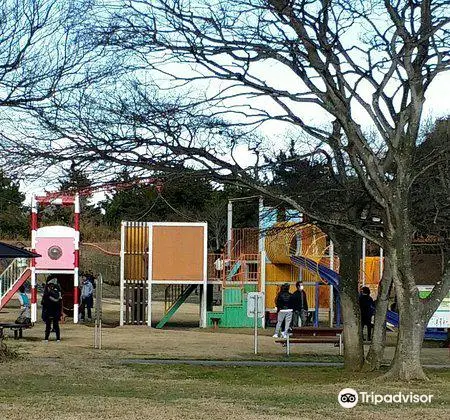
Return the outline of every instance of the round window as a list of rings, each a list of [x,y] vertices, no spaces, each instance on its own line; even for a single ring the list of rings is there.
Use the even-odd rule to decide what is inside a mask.
[[[58,260],[62,255],[62,249],[58,246],[53,246],[49,248],[48,252],[48,256],[53,260]]]

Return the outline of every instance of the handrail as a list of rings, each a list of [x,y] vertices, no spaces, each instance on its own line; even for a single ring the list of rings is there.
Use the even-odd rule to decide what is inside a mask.
[[[3,298],[13,287],[15,283],[25,271],[28,268],[28,264],[23,264],[26,259],[22,258],[15,258],[11,263],[0,275],[0,298]]]
[[[240,254],[240,252],[238,253],[236,253],[236,249],[240,244],[242,241],[242,239],[239,239],[239,240],[235,242],[233,247],[232,247],[230,251],[230,255],[227,256],[231,259],[236,259],[232,257],[234,257]]]
[[[165,288],[165,297],[164,301],[165,305],[165,313],[167,313],[178,299],[184,292],[188,286],[176,284],[171,284]]]

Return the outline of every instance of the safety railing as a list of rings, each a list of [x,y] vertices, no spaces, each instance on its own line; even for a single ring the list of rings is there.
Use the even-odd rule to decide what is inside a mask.
[[[260,280],[260,258],[258,254],[242,254],[239,258],[233,259],[227,258],[225,254],[208,254],[208,281],[213,282],[220,282],[224,285],[253,282],[258,283]]]
[[[2,299],[12,288],[16,282],[28,267],[28,259],[16,258],[11,263],[0,275],[0,299]]]
[[[232,230],[232,234],[231,249],[235,251],[231,253],[230,258],[239,258],[243,254],[258,254],[258,246],[260,235],[259,228],[236,228]]]
[[[188,286],[188,285],[171,284],[165,288],[165,300],[164,298],[165,306],[165,313],[167,313],[173,305],[183,293]]]

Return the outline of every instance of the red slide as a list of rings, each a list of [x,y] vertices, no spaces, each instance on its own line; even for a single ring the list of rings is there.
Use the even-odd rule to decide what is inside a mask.
[[[19,278],[14,284],[12,288],[1,298],[0,305],[0,309],[2,309],[9,301],[15,294],[23,283],[30,278],[31,274],[31,272],[30,268],[27,268],[22,274]]]

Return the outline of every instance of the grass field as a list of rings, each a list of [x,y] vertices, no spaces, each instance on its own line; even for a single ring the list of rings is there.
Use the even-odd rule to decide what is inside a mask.
[[[450,399],[450,373],[441,371],[430,373],[432,379],[426,384],[399,384],[387,385],[373,379],[375,375],[350,375],[337,368],[282,368],[246,367],[226,368],[177,365],[173,366],[122,365],[101,354],[90,352],[78,352],[78,358],[73,355],[54,357],[26,358],[2,365],[0,376],[2,387],[0,401],[1,419],[77,419],[81,418],[106,419],[262,419],[294,418],[313,419],[338,418],[416,419],[448,418]],[[360,405],[352,409],[342,409],[337,402],[337,394],[343,387],[352,387],[358,390],[392,393],[400,391],[432,394],[436,397],[432,404],[426,406],[398,405]]]
[[[252,330],[201,330],[197,328],[171,328],[162,331],[143,327],[129,327],[107,328],[103,330],[103,350],[92,349],[93,329],[90,325],[62,324],[62,342],[42,343],[44,324],[38,323],[30,330],[25,331],[23,340],[5,340],[8,346],[19,353],[19,358],[0,365],[0,419],[165,419],[331,419],[433,419],[450,418],[450,370],[428,370],[430,380],[426,383],[399,383],[387,384],[379,379],[379,374],[349,374],[339,368],[319,367],[214,367],[179,365],[166,366],[123,364],[124,359],[184,358],[234,360],[286,360],[283,351],[270,336],[271,331],[265,331],[260,340],[260,356],[252,355]],[[341,408],[337,401],[337,393],[344,387],[352,387],[359,391],[383,393],[410,392],[435,395],[430,405],[362,404],[352,409]],[[342,361],[333,345],[314,345],[296,346],[290,360],[317,361]],[[422,356],[424,363],[448,365],[448,349],[425,348]],[[105,315],[114,325],[117,312],[116,302],[105,300]],[[187,304],[179,319],[198,316],[197,306]],[[387,358],[392,357],[393,347],[387,349]],[[0,319],[9,315],[2,312]]]

